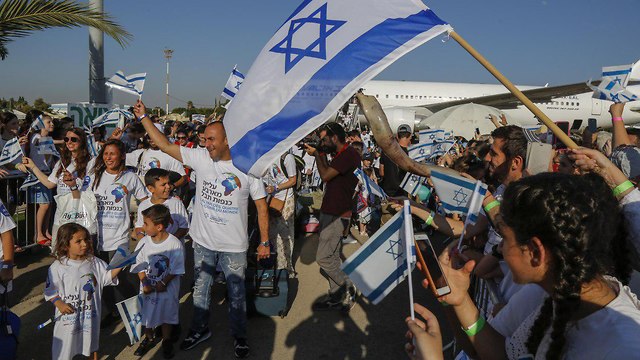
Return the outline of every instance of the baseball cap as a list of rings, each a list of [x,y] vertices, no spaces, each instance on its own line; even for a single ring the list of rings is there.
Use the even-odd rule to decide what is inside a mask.
[[[362,159],[364,160],[368,160],[372,161],[374,157],[373,158],[373,154],[369,153],[367,153],[363,155]]]
[[[640,148],[634,146],[626,145],[622,145],[615,148],[612,153],[610,159],[624,174],[628,178],[633,180],[640,177]]]
[[[401,125],[400,125],[397,130],[397,134],[403,133],[407,133],[411,134],[412,132],[411,128],[409,125],[405,124]]]

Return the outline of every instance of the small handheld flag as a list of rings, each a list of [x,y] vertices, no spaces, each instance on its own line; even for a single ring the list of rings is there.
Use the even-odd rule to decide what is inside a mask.
[[[134,118],[134,115],[130,112],[126,110],[120,109],[111,109],[99,116],[93,121],[92,128],[109,125],[115,125],[119,126],[122,119],[126,120],[130,120]]]
[[[23,155],[22,149],[20,145],[17,137],[16,137],[6,142],[2,150],[2,154],[0,154],[0,165],[8,164],[13,162]]]
[[[105,84],[110,87],[124,92],[136,95],[141,96],[143,92],[144,84],[146,77],[146,73],[138,73],[127,76],[126,77],[122,71],[117,71],[112,77],[107,80]]]
[[[221,95],[225,98],[232,101],[238,91],[239,91],[240,87],[244,81],[245,77],[243,74],[236,69],[235,65],[230,75]]]
[[[136,258],[144,246],[142,243],[142,246],[131,254],[126,248],[120,247],[117,248],[115,253],[108,266],[107,265],[107,270],[109,270],[126,267],[126,266],[134,264],[136,262]]]
[[[96,144],[95,138],[92,131],[93,127],[90,125],[85,125],[83,128],[84,131],[87,139],[87,143],[88,149],[92,157],[97,157],[99,153]]]
[[[31,123],[30,130],[37,131],[38,131],[44,128],[45,126],[44,122],[43,121],[42,115],[40,115]]]
[[[470,210],[473,197],[476,190],[476,182],[460,176],[449,175],[435,170],[431,172],[431,180],[433,183],[437,194],[442,203],[442,207],[449,213],[456,213],[462,215],[469,215],[471,221],[475,222],[475,217],[480,209],[475,203],[474,205],[479,208]],[[487,188],[486,184],[481,183],[477,191],[482,197],[486,192]]]
[[[591,80],[586,84],[594,91],[593,98],[612,101],[616,103],[624,103],[638,100],[638,96],[629,90],[627,86],[633,75],[634,69],[638,63],[634,64],[608,67],[603,67],[602,72],[602,78],[600,84],[597,86],[591,85]]]
[[[42,137],[39,141],[37,147],[38,154],[45,155],[52,155],[58,157],[60,157],[60,155],[54,143],[54,142],[53,138],[49,137]]]
[[[30,187],[38,183],[39,183],[39,181],[35,175],[33,173],[29,172],[29,174],[19,189],[19,190],[24,191],[25,191]]]
[[[407,172],[400,186],[403,189],[412,196],[417,196],[422,186],[427,183],[427,179],[418,175]]]
[[[115,304],[123,321],[124,326],[130,340],[131,346],[140,340],[142,333],[142,315],[141,313],[143,305],[143,300],[141,295],[136,295],[128,299]]]

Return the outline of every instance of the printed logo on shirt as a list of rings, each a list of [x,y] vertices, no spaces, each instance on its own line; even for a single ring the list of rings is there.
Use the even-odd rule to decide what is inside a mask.
[[[114,183],[115,187],[112,191],[111,194],[115,196],[115,200],[117,204],[119,202],[125,197],[126,197],[129,192],[126,186],[122,184],[118,183]]]
[[[227,177],[222,181],[222,185],[224,186],[224,195],[226,196],[230,195],[233,191],[239,188],[241,188],[241,184],[240,180],[235,174],[231,173],[225,173],[223,174]]]
[[[84,283],[81,289],[87,293],[86,299],[90,302],[93,298],[93,294],[95,293],[95,286],[97,286],[97,280],[92,272],[87,274],[85,274],[80,277],[82,284],[82,280]],[[88,279],[83,279],[86,277]]]
[[[151,169],[160,168],[161,164],[159,160],[160,159],[155,158],[151,158],[148,164],[148,168]]]
[[[152,283],[154,284],[163,279],[167,275],[170,268],[170,261],[168,257],[164,255],[160,254],[155,254],[150,257],[149,262],[146,271],[147,276]]]
[[[10,217],[11,217],[10,213],[9,212],[5,206],[4,204],[0,204],[0,213],[5,216]]]
[[[82,188],[86,188],[89,184],[91,180],[90,176],[88,175],[87,174],[84,178],[82,186]]]

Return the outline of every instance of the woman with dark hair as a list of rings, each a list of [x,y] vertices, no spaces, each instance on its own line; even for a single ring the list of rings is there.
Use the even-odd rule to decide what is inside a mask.
[[[636,340],[640,330],[640,302],[625,284],[631,271],[622,215],[615,197],[603,179],[596,175],[574,176],[563,174],[545,173],[515,181],[506,188],[496,224],[504,237],[503,256],[513,274],[514,282],[527,285],[512,297],[508,303],[488,325],[474,304],[468,292],[474,261],[468,261],[459,271],[453,268],[446,252],[440,259],[451,288],[451,293],[439,299],[450,305],[479,358],[540,359],[615,359],[636,358],[640,352],[640,343]],[[407,321],[418,342],[426,339],[429,348],[433,339],[414,326],[426,328],[425,324]],[[428,319],[430,313],[421,307]],[[413,351],[413,346],[409,345],[406,350]]]
[[[0,115],[0,151],[8,141],[20,135],[20,122],[17,116],[10,112],[2,112]],[[28,141],[27,136],[19,137],[20,146],[24,146]]]

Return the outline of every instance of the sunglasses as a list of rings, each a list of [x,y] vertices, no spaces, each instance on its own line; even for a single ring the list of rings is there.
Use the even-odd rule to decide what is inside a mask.
[[[64,137],[64,141],[65,143],[70,142],[76,143],[80,141],[81,140],[77,137]]]
[[[178,136],[177,139],[187,139],[187,137],[185,136]]]

